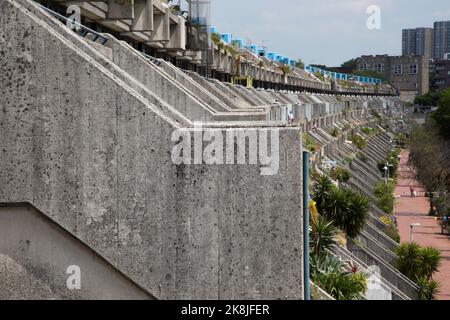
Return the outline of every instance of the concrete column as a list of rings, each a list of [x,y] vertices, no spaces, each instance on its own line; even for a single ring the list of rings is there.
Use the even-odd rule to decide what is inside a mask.
[[[170,40],[167,46],[168,49],[186,50],[187,38],[186,25],[186,21],[183,17],[177,16],[176,18],[177,22],[173,24],[170,25]]]
[[[153,5],[152,0],[134,0],[134,18],[132,22],[131,30],[134,31],[149,32],[153,31],[154,26],[153,23]]]
[[[158,11],[154,10],[154,17],[153,15],[154,23],[154,29],[150,37],[149,43],[152,44],[158,43],[165,45],[170,42],[170,19],[169,12],[168,8],[162,7]]]

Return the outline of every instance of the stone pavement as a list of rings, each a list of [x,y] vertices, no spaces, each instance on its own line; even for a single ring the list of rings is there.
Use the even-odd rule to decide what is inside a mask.
[[[428,215],[429,211],[429,200],[423,196],[424,189],[414,178],[414,174],[413,170],[408,163],[409,151],[405,150],[401,153],[401,159],[399,167],[397,185],[395,189],[395,193],[397,197],[395,209],[401,240],[403,242],[411,242],[410,224],[415,223],[420,223],[421,227],[415,227],[413,233],[413,240],[422,246],[431,246],[441,251],[442,261],[439,271],[435,276],[435,280],[439,281],[440,285],[440,293],[436,298],[440,300],[450,300],[450,240],[448,236],[441,235],[441,228],[438,220]],[[409,197],[411,185],[419,195],[415,198]]]

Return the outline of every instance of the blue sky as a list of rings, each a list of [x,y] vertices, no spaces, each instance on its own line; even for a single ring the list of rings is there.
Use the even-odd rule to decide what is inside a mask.
[[[219,32],[229,32],[238,37],[252,40],[253,43],[266,46],[271,50],[294,59],[299,57],[308,64],[326,64],[330,66],[340,65],[343,61],[365,54],[401,54],[401,32],[402,28],[425,27],[432,27],[433,21],[450,20],[450,0],[445,0],[212,0],[212,24],[216,26]],[[381,10],[381,30],[369,30],[365,24],[369,16],[366,12],[369,5],[378,5]]]

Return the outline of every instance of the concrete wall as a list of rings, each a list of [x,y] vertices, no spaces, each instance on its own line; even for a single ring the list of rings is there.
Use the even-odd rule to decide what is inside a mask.
[[[99,64],[56,33],[22,6],[29,3],[25,0],[2,0],[0,6],[0,203],[29,202],[68,232],[86,244],[100,256],[156,298],[169,299],[278,299],[302,299],[301,143],[299,128],[280,129],[280,172],[273,176],[260,176],[260,165],[177,166],[171,162],[171,134],[179,125]]]
[[[0,241],[0,265],[2,266],[0,274],[0,299],[153,299],[150,295],[80,241],[61,228],[31,206],[19,204],[15,206],[0,206],[0,232],[2,241]],[[74,273],[70,266],[79,266],[80,284],[79,289],[69,289],[67,281]]]

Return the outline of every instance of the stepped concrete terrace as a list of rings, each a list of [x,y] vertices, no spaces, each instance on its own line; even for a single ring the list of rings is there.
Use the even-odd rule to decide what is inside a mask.
[[[171,136],[174,130],[195,131],[192,121],[171,104],[162,110],[139,92],[127,76],[117,65],[107,64],[99,50],[90,50],[79,42],[29,0],[1,0],[0,5],[0,103],[1,107],[0,128],[0,200],[9,215],[15,203],[27,203],[42,214],[46,228],[56,223],[68,239],[83,242],[82,250],[93,252],[112,268],[106,274],[112,278],[112,272],[125,275],[130,286],[141,288],[146,295],[160,299],[303,299],[303,293],[301,200],[302,186],[300,128],[256,122],[219,122],[203,125],[224,133],[230,129],[244,130],[248,128],[278,129],[280,138],[280,171],[272,176],[261,176],[260,165],[175,165],[171,158],[172,143]],[[49,285],[52,295],[65,296],[54,272],[46,270],[44,248],[36,247],[33,238],[23,236],[38,251],[34,256],[25,250],[16,250],[13,243],[5,242],[7,234],[1,233],[3,248],[6,261],[28,261],[22,265],[32,278]],[[66,260],[62,258],[52,270],[66,270]],[[98,287],[96,292],[112,291],[113,283]],[[92,298],[87,288],[78,292],[78,298]],[[23,295],[27,295],[32,288],[25,285]],[[11,257],[12,250],[22,255]]]
[[[307,134],[321,146],[320,151],[316,152],[315,157],[319,159],[329,156],[334,160],[339,161],[346,157],[353,158],[362,152],[362,151],[344,142],[351,132],[361,132],[361,128],[367,126],[374,127],[378,120],[372,115],[362,110],[347,110],[345,118],[336,123],[343,128],[348,125],[349,129],[342,131],[336,138],[330,135],[331,128],[326,125],[330,123],[335,123],[335,116],[330,116],[328,106],[325,101],[331,100],[318,96],[312,98],[315,102],[310,113],[313,115],[310,120],[315,128]],[[386,215],[380,212],[372,203],[366,225],[362,233],[357,239],[357,245],[349,245],[349,249],[362,259],[380,267],[381,275],[389,279],[391,287],[401,286],[408,294],[408,299],[416,299],[417,286],[406,278],[398,271],[394,267],[395,256],[394,251],[398,245],[383,232],[386,226],[379,218]],[[370,180],[366,178],[366,174],[360,174],[352,170],[353,177],[351,182],[355,190],[363,193],[373,200],[373,186],[382,179],[374,160],[370,165],[360,161],[357,163],[363,166],[371,176]],[[366,136],[369,151],[380,159],[385,157],[391,147],[384,132],[376,136],[370,137]],[[376,151],[372,151],[371,146],[375,143],[380,146]],[[377,103],[377,107],[388,105]]]
[[[327,156],[341,160],[358,152],[346,142],[349,134],[375,122],[374,111],[387,115],[386,111],[402,107],[397,97],[353,96],[301,93],[248,88],[201,77],[196,73],[180,70],[169,62],[142,54],[127,43],[107,34],[105,46],[80,37],[29,0],[0,0],[0,66],[1,70],[0,167],[0,219],[7,219],[20,211],[11,223],[18,231],[18,237],[34,250],[33,256],[6,239],[9,233],[0,233],[3,262],[16,272],[21,269],[33,283],[46,283],[42,296],[81,298],[103,297],[122,299],[126,291],[144,299],[303,299],[301,172],[302,153],[301,134],[306,131],[320,146],[315,159],[318,163]],[[192,137],[199,121],[204,129],[226,135],[228,131],[275,130],[279,132],[280,170],[272,176],[262,176],[259,164],[238,165],[174,164],[171,156],[173,131],[181,131]],[[379,264],[391,287],[400,284],[411,298],[413,289],[391,266],[393,245],[381,230],[380,212],[374,209],[355,250],[362,260]],[[97,273],[116,278],[116,282],[84,288],[74,297],[61,282],[60,271],[67,267],[64,254],[49,267],[45,264],[49,249],[36,247],[36,241],[48,241],[58,238],[62,244],[71,242],[83,270],[98,282]],[[28,240],[25,223],[20,230],[21,220],[42,221],[34,227],[57,232]],[[371,179],[357,178],[354,187],[359,190],[370,190],[376,177],[376,162],[372,160],[357,168],[371,167]],[[383,135],[366,151],[378,157],[389,148],[388,135]],[[24,296],[30,296],[35,287],[25,285],[15,278],[15,286],[22,286]],[[292,109],[297,123],[287,126],[287,115]],[[337,137],[332,136],[334,126],[342,129]]]
[[[415,299],[417,294],[417,286],[395,269],[395,264],[396,256],[394,252],[398,245],[384,233],[385,225],[379,218],[386,215],[372,204],[369,214],[368,219],[363,231],[357,238],[354,243],[350,241],[348,247],[349,251],[370,265],[375,265],[380,268],[381,276],[393,287],[401,286],[401,290],[407,295],[409,299]],[[315,133],[308,132],[315,139],[322,144],[321,156],[340,162],[342,158],[351,156],[349,152],[353,150],[355,156],[363,151],[358,150],[353,147],[349,148],[346,143],[337,143],[335,148],[329,153],[326,144],[332,144],[336,141],[343,141],[339,136],[331,138],[326,134],[316,134],[322,130],[315,130]],[[368,180],[366,174],[355,170],[351,170],[351,175],[350,185],[355,191],[363,193],[373,201],[373,188],[376,183],[381,180],[381,175],[374,170],[379,170],[373,164],[370,169],[365,171],[371,172],[371,176]],[[391,146],[384,132],[376,136],[370,137],[365,137],[368,141],[368,148],[375,143],[382,145],[382,149],[384,153],[379,155],[384,157],[390,150]],[[371,117],[362,117],[356,113],[354,117],[348,118],[351,130],[358,130],[363,126],[372,125],[375,120]],[[349,131],[339,133],[341,135],[347,135]],[[370,168],[368,164],[364,163],[363,166]],[[362,162],[358,160],[358,165]],[[366,123],[362,122],[365,118]]]
[[[190,78],[198,84],[203,87],[209,92],[224,103],[232,108],[240,109],[241,108],[250,107],[250,105],[243,102],[233,96],[231,96],[220,90],[210,81],[201,76],[195,72],[183,70],[183,72],[187,74]]]

